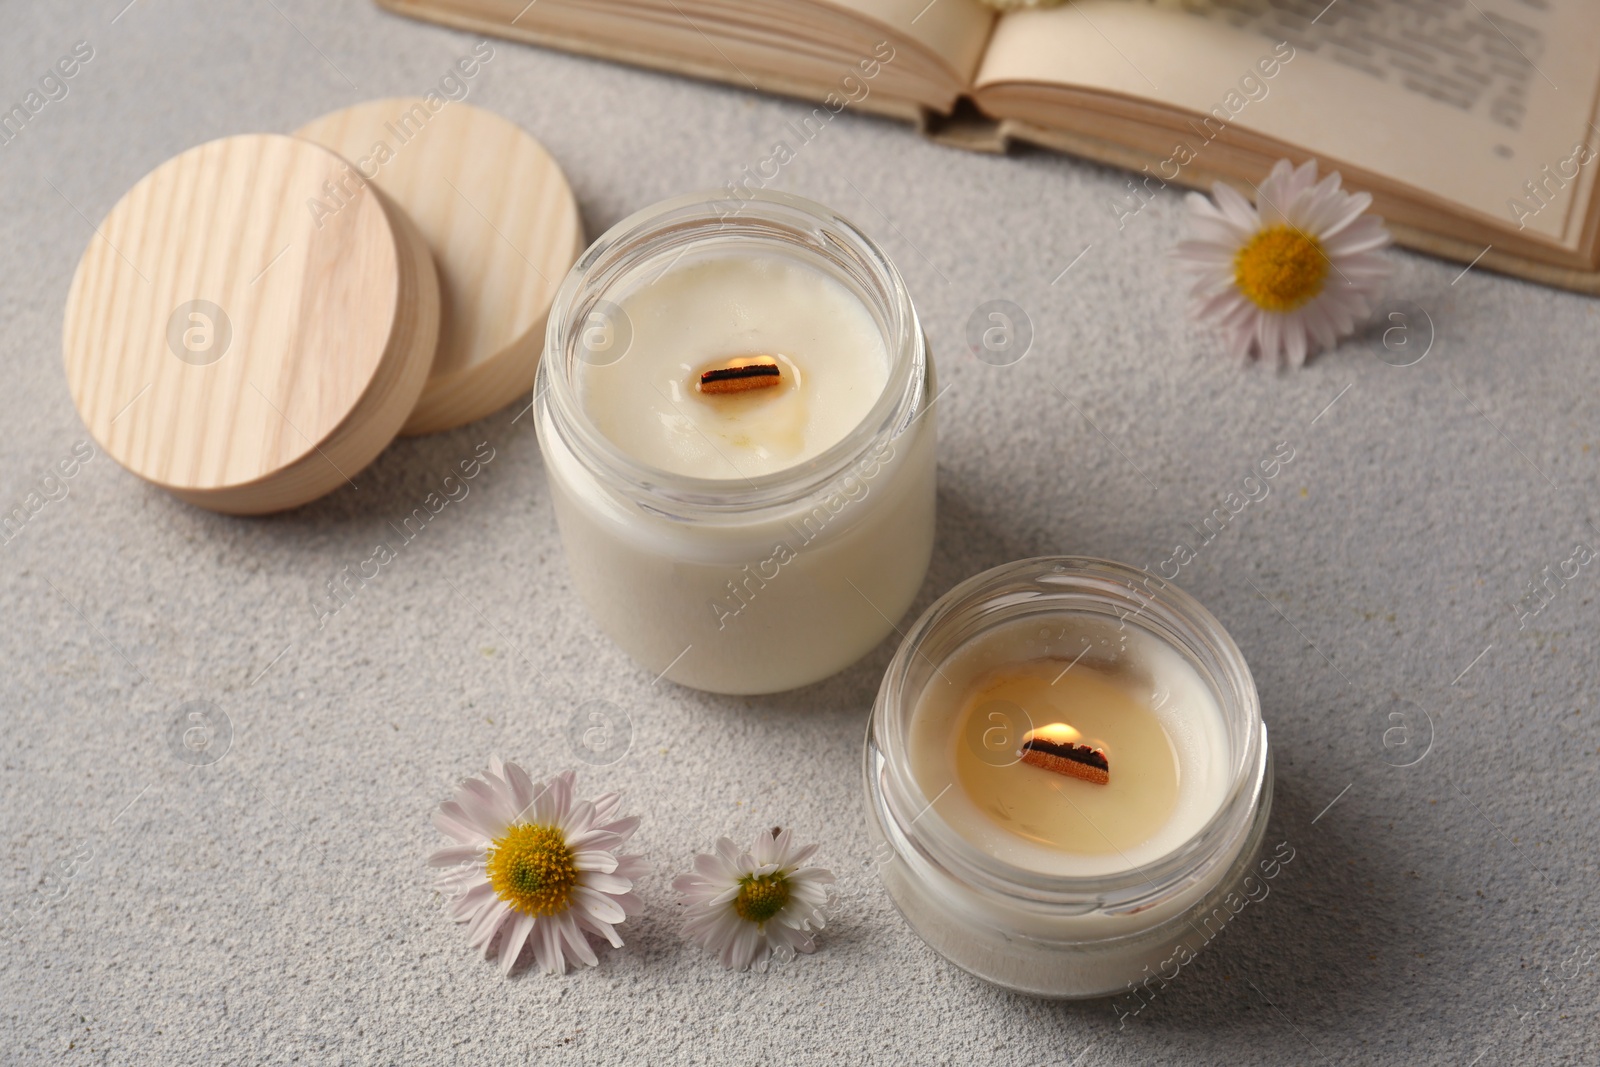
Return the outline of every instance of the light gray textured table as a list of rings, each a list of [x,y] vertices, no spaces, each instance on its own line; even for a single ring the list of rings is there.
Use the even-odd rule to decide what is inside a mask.
[[[892,643],[824,685],[769,699],[721,699],[655,683],[597,633],[567,581],[531,421],[510,410],[458,431],[395,444],[349,488],[289,515],[243,521],[179,504],[96,455],[0,551],[4,771],[0,775],[0,1059],[7,1063],[593,1063],[1418,1064],[1590,1064],[1600,1061],[1596,849],[1600,847],[1595,566],[1587,567],[1523,626],[1513,611],[1530,581],[1596,535],[1597,302],[1401,253],[1392,292],[1429,310],[1437,337],[1422,363],[1396,369],[1357,341],[1293,374],[1236,366],[1184,319],[1183,283],[1162,257],[1183,227],[1180,197],[1165,193],[1118,232],[1112,208],[1124,176],[1046,154],[999,159],[941,149],[890,123],[844,115],[797,155],[777,184],[837,206],[878,238],[905,272],[941,360],[939,543],[917,610],[962,577],[1018,556],[1077,552],[1154,565],[1280,440],[1296,449],[1293,464],[1185,570],[1181,581],[1226,623],[1252,663],[1278,760],[1271,839],[1291,842],[1296,859],[1161,998],[1121,1028],[1111,1005],[1038,1003],[986,987],[936,958],[906,930],[872,879],[858,768],[865,715]],[[92,4],[4,5],[0,100],[9,105],[80,39],[95,56],[0,156],[0,511],[21,503],[84,436],[60,369],[60,316],[72,271],[97,221],[133,181],[180,149],[235,131],[284,131],[343,104],[429,89],[475,39],[383,15],[363,2],[99,0]],[[623,788],[646,818],[638,840],[655,869],[627,946],[581,974],[502,979],[442,916],[421,860],[437,841],[429,810],[494,750],[544,773],[577,763],[587,788]],[[657,198],[728,182],[769,153],[800,105],[500,42],[469,96],[534,131],[567,167],[591,236]],[[780,821],[821,842],[847,901],[816,955],[764,975],[728,974],[677,935],[670,878],[723,832],[741,838]],[[485,440],[497,456],[471,490],[319,631],[325,588]],[[1019,364],[989,367],[964,350],[967,316],[996,297],[1026,308],[1037,339]],[[568,744],[574,709],[590,697],[610,700],[632,716],[632,747],[610,767],[578,765]],[[185,700],[224,708],[234,735],[223,760],[194,768],[173,755]],[[1382,735],[1397,707],[1417,732],[1385,762]]]

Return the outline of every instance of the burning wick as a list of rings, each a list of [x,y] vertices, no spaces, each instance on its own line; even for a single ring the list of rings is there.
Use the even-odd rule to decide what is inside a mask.
[[[776,386],[781,382],[782,373],[777,360],[770,356],[735,357],[700,372],[697,389],[703,394],[719,394],[734,393]]]
[[[1056,773],[1103,785],[1109,783],[1109,764],[1104,746],[1098,743],[1080,745],[1081,733],[1066,723],[1054,723],[1025,732],[1020,753],[1022,762]]]

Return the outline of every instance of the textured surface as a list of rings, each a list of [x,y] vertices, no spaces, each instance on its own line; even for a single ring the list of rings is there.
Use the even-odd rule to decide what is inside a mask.
[[[70,274],[96,222],[135,179],[181,148],[230,132],[291,129],[340,105],[434,88],[475,40],[345,3],[9,5],[0,44],[0,102],[10,105],[80,39],[95,55],[0,153],[0,363],[6,375],[0,506],[43,505],[1,539],[0,1042],[7,1063],[484,1062],[1179,1064],[1593,1064],[1600,1056],[1596,854],[1600,848],[1595,567],[1586,567],[1520,628],[1515,608],[1536,576],[1596,540],[1597,303],[1402,254],[1393,292],[1429,310],[1438,336],[1420,364],[1396,369],[1356,342],[1292,375],[1235,367],[1184,320],[1182,286],[1162,257],[1182,227],[1179,198],[1163,194],[1116,230],[1122,175],[1039,154],[1004,161],[933,148],[897,125],[841,115],[797,151],[775,184],[833,203],[878,236],[906,273],[942,360],[939,542],[919,608],[962,576],[1018,556],[1070,550],[1157,565],[1280,440],[1296,458],[1193,562],[1180,579],[1231,628],[1254,668],[1279,761],[1272,839],[1291,842],[1296,859],[1164,995],[1121,1028],[1111,1004],[1042,1004],[988,989],[937,960],[905,930],[870,877],[857,764],[865,712],[891,646],[824,685],[776,698],[731,701],[658,685],[607,645],[570,594],[530,421],[510,410],[448,434],[397,442],[349,487],[303,510],[270,519],[229,519],[183,505],[96,455],[67,479],[47,478],[85,436],[68,399],[58,351]],[[441,915],[420,860],[437,841],[427,811],[494,750],[544,772],[577,763],[589,788],[623,787],[647,817],[638,839],[656,870],[629,945],[580,975],[500,979]],[[729,182],[768,158],[803,110],[789,103],[498,43],[468,97],[517,121],[550,147],[570,176],[591,235],[658,197]],[[723,832],[745,837],[779,821],[821,841],[847,900],[816,955],[765,975],[729,975],[678,938],[669,877]],[[327,583],[359,565],[483,441],[494,459],[337,613]],[[978,363],[963,347],[968,316],[989,299],[1012,299],[1033,319],[1033,351],[1011,367]],[[630,750],[610,767],[579,765],[568,742],[580,703],[608,699],[632,717]],[[177,759],[191,699],[215,702],[232,722],[229,751],[206,767]],[[1432,749],[1412,767],[1385,764],[1380,740],[1395,699],[1431,715]]]

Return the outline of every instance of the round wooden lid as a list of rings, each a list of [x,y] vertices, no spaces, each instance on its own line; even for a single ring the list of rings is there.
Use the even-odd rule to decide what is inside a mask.
[[[349,164],[324,147],[283,135],[244,135],[217,140],[186,151],[147,174],[113,208],[88,245],[75,274],[66,306],[63,347],[69,390],[88,429],[109,455],[134,473],[198,505],[234,513],[259,513],[294,507],[347,483],[395,436],[421,392],[438,338],[438,282],[425,244],[405,217],[371,188],[348,180]],[[312,207],[321,201],[337,205],[325,213]]]
[[[388,98],[367,102],[321,117],[295,132],[341,153],[409,215],[428,242],[439,270],[443,307],[441,331],[433,372],[403,434],[420,434],[451,428],[483,417],[531,393],[547,316],[557,287],[582,250],[583,233],[573,193],[557,163],[539,142],[511,121],[476,107],[435,98]]]

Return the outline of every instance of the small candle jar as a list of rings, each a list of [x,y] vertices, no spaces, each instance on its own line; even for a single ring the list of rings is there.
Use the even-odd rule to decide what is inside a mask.
[[[1107,561],[1042,557],[1004,565],[967,580],[937,601],[909,631],[886,673],[871,717],[865,760],[867,804],[884,886],[915,932],[944,957],[980,978],[1022,993],[1059,999],[1151,993],[1151,981],[1164,985],[1274,876],[1289,856],[1258,857],[1270,806],[1271,764],[1256,691],[1241,653],[1219,622],[1190,596],[1149,573]]]
[[[582,255],[555,297],[535,391],[536,423],[558,526],[575,587],[602,629],[647,670],[693,688],[736,694],[775,692],[819,681],[856,661],[886,636],[911,603],[928,568],[934,531],[935,445],[933,369],[922,328],[900,275],[878,247],[850,223],[818,204],[793,196],[763,191],[749,200],[688,195],[644,210],[613,227]]]

